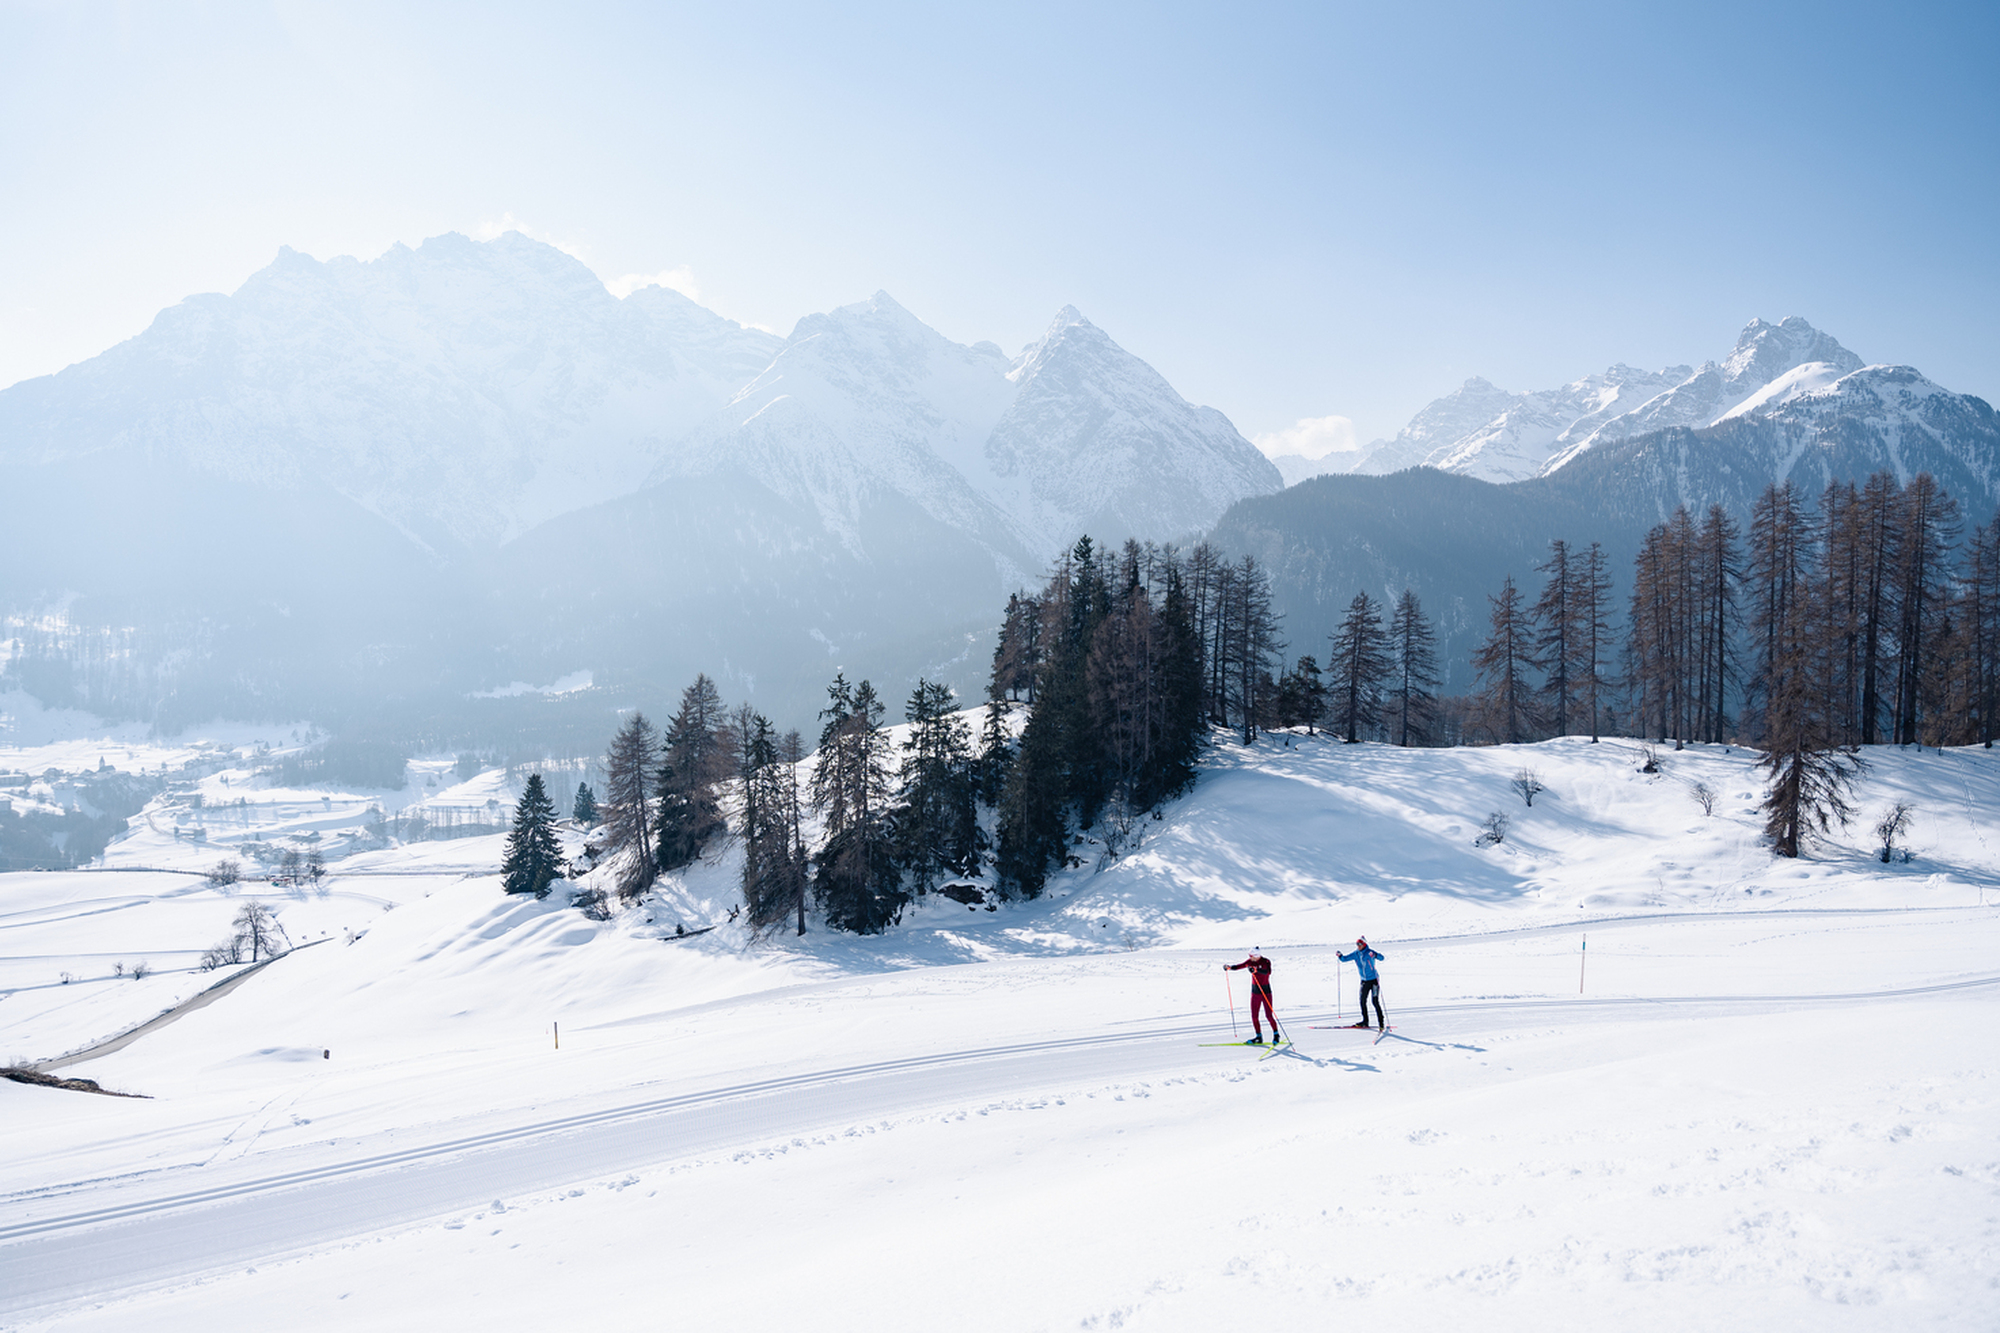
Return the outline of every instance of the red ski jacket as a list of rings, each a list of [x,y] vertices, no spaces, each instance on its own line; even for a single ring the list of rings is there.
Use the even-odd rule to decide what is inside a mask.
[[[1270,977],[1272,965],[1269,959],[1260,956],[1246,959],[1244,962],[1228,966],[1227,970],[1249,969],[1252,973],[1251,981],[1253,986],[1269,995],[1271,988]]]

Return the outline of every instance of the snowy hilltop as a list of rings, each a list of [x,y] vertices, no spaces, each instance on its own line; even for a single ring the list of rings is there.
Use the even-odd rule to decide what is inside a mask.
[[[1510,392],[1477,377],[1424,408],[1392,439],[1376,442],[1355,456],[1344,470],[1378,476],[1420,465],[1496,482],[1513,482],[1550,474],[1596,446],[1673,426],[1705,427],[1733,417],[1763,414],[1800,393],[1829,386],[1864,366],[1860,358],[1800,317],[1788,317],[1776,325],[1754,318],[1743,330],[1729,356],[1694,369],[1682,364],[1651,372],[1619,364],[1554,389],[1524,393]]]

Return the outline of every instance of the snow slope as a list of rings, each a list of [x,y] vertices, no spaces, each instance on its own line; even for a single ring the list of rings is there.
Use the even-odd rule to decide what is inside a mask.
[[[1268,1326],[1683,1328],[1697,1307],[1703,1328],[1966,1328],[1987,1320],[2000,1252],[2000,1039],[1990,1018],[2000,978],[2000,768],[1986,751],[1874,755],[1857,794],[1864,816],[1899,798],[1918,807],[1912,861],[1881,864],[1858,827],[1807,862],[1776,862],[1757,843],[1752,755],[1696,746],[1645,776],[1628,742],[1414,753],[1278,734],[1248,751],[1221,744],[1200,784],[1120,852],[1086,841],[1043,901],[984,910],[934,898],[881,939],[747,937],[727,919],[733,851],[602,926],[557,904],[507,901],[489,873],[497,839],[391,848],[337,861],[324,896],[271,899],[294,934],[328,936],[119,1052],[62,1069],[154,1100],[98,1098],[0,1083],[12,1151],[0,1168],[0,1315],[10,1327],[207,1327],[224,1314],[301,1328],[465,1322],[527,1328],[574,1319],[851,1328],[1204,1327],[1252,1308]],[[204,934],[234,903],[179,876],[0,875],[0,1047],[43,1059],[164,1002],[113,979],[77,983],[108,999],[50,1004],[45,974],[127,920],[159,946]],[[1297,1045],[1274,1057],[1223,1045],[1245,993],[1219,966],[1255,943],[1277,958],[1277,1004]],[[1364,931],[1381,952],[1393,1034],[1349,1032],[1354,983],[1333,955]],[[108,864],[163,864],[176,845],[147,829],[114,846]],[[1494,809],[1512,812],[1507,841],[1477,849],[1476,826]],[[1508,787],[1523,766],[1547,784],[1530,809]],[[352,945],[334,918],[370,909]],[[1721,795],[1708,817],[1690,795],[1698,781]]]

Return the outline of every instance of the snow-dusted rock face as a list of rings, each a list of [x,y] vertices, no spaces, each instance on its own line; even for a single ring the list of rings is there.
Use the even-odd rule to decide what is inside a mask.
[[[1419,465],[1496,482],[1519,481],[1552,473],[1594,447],[1669,427],[1704,427],[1738,415],[1760,412],[1862,367],[1861,359],[1802,318],[1790,317],[1775,325],[1758,319],[1746,326],[1729,356],[1696,369],[1681,365],[1650,373],[1620,364],[1553,390],[1513,394],[1477,379],[1426,407],[1394,438],[1369,447],[1351,470],[1376,476]]]
[[[1188,404],[1152,367],[1128,353],[1071,307],[1064,307],[1043,337],[1027,349],[1008,375],[1015,397],[985,443],[984,455],[996,488],[1038,549],[1052,552],[1087,531],[1104,543],[1131,537],[1176,537],[1208,528],[1235,499],[1279,490],[1283,483],[1278,470],[1215,409]]]
[[[1972,523],[1987,522],[2000,504],[2000,420],[1984,400],[1943,389],[1908,366],[1866,366],[1834,378],[1827,363],[1807,363],[1767,385],[1755,411],[1749,403],[1705,428],[1671,427],[1603,444],[1575,464],[1545,478],[1540,486],[1592,493],[1605,506],[1645,523],[1662,521],[1680,504],[1697,513],[1716,503],[1742,517],[1768,483],[1789,481],[1812,503],[1829,482],[1859,482],[1877,471],[1887,471],[1905,485],[1920,471],[1932,474]]]
[[[1070,307],[1060,312],[1047,333],[1012,363],[990,342],[968,347],[949,341],[880,292],[872,300],[803,319],[773,361],[706,430],[661,461],[655,481],[739,470],[791,503],[814,509],[827,530],[858,551],[866,546],[867,517],[905,505],[972,538],[993,553],[1005,581],[1029,576],[1085,531],[1106,543],[1132,536],[1170,538],[1203,529],[1239,497],[1281,489],[1279,472],[1217,411],[1188,404],[1153,368],[1129,354]]]
[[[0,463],[43,463],[105,450],[136,449],[154,461],[283,491],[307,484],[329,485],[433,548],[491,545],[563,512],[639,487],[663,445],[703,422],[770,359],[781,340],[720,318],[674,292],[646,288],[621,302],[582,264],[554,248],[510,232],[486,244],[449,234],[363,262],[348,258],[319,262],[288,249],[233,294],[194,296],[161,313],[147,331],[92,360],[0,393]]]

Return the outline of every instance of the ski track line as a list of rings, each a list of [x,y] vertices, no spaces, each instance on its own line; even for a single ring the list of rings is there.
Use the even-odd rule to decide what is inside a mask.
[[[135,1286],[168,1282],[278,1253],[293,1253],[367,1233],[413,1225],[499,1197],[531,1193],[630,1169],[979,1098],[1034,1095],[1052,1085],[1085,1079],[1098,1084],[1186,1069],[1194,1058],[1183,1040],[1216,1032],[1213,1021],[1123,1034],[1064,1038],[896,1058],[748,1082],[539,1120],[389,1152],[0,1226],[0,1309],[19,1310]],[[1702,1006],[1735,1008],[1876,1002],[2000,985],[1994,976],[1885,991],[1817,995],[1723,996],[1486,1002],[1407,1008],[1403,1015],[1449,1015]],[[5,1202],[17,1207],[100,1190],[145,1187],[127,1178],[17,1193]],[[190,1212],[207,1213],[199,1226],[187,1226]],[[1333,1016],[1302,1012],[1293,1022]]]

